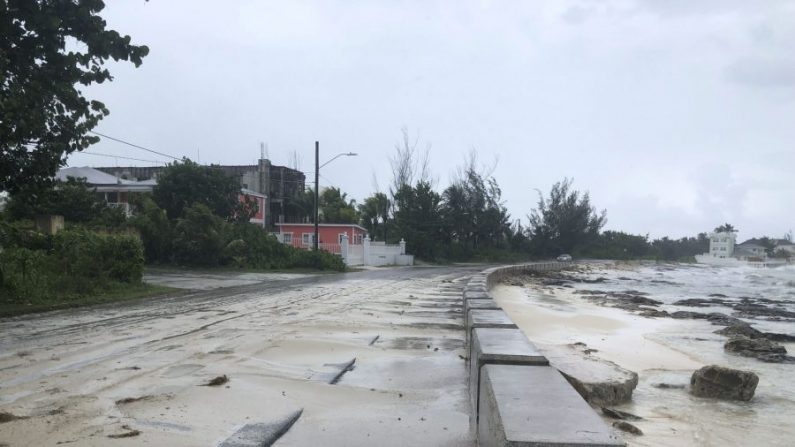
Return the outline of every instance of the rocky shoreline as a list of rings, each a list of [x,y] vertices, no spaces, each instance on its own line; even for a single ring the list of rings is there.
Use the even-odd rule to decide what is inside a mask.
[[[532,272],[503,279],[504,284],[519,286],[531,286],[549,290],[559,287],[576,289],[572,292],[588,301],[601,306],[617,308],[648,318],[696,319],[709,321],[713,325],[725,327],[714,332],[729,338],[724,346],[725,351],[737,355],[755,358],[763,362],[795,364],[795,357],[788,355],[786,348],[778,343],[795,342],[795,335],[782,333],[763,332],[753,327],[752,323],[742,319],[791,322],[795,323],[795,313],[784,308],[781,304],[795,304],[793,300],[775,300],[745,296],[731,298],[723,294],[712,294],[707,298],[684,298],[667,305],[690,308],[722,307],[732,309],[732,314],[717,312],[699,312],[687,310],[669,311],[661,308],[665,303],[649,296],[649,293],[631,289],[617,291],[576,288],[575,285],[594,284],[601,284],[611,280],[602,276],[595,278],[587,277],[592,271],[587,267],[574,267],[566,271]],[[618,277],[617,281],[630,281],[632,278]],[[661,280],[651,280],[660,283],[671,283]]]

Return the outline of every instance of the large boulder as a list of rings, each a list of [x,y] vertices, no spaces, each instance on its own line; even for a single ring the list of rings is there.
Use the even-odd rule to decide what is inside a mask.
[[[751,399],[754,395],[759,379],[755,373],[747,371],[736,370],[715,365],[708,365],[694,372],[691,378],[691,386],[690,391],[694,396],[732,400],[740,400],[747,401]]]

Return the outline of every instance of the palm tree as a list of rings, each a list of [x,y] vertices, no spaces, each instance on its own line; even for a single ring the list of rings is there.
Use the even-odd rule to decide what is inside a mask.
[[[728,223],[723,224],[723,225],[716,227],[714,231],[717,233],[725,232],[729,232],[733,233],[739,231],[732,225]]]

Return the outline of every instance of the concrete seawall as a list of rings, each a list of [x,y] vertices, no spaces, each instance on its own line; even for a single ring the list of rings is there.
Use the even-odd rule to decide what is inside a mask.
[[[472,416],[471,424],[480,446],[624,446],[623,442],[601,419],[577,392],[534,346],[490,297],[489,290],[505,277],[530,271],[546,271],[562,269],[570,264],[555,262],[534,263],[491,268],[471,277],[463,293],[467,347],[469,351],[469,385]]]

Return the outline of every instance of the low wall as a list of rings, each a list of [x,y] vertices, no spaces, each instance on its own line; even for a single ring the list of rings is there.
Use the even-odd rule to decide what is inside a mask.
[[[506,277],[531,271],[559,270],[571,264],[555,262],[541,262],[492,268],[473,276],[466,285],[463,294],[469,367],[469,386],[472,411],[471,425],[480,446],[621,446],[625,445],[555,368],[549,365],[547,361],[490,297],[489,290]]]

